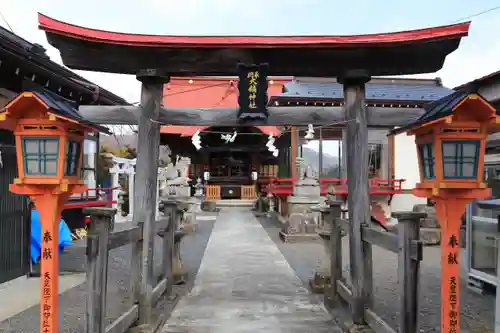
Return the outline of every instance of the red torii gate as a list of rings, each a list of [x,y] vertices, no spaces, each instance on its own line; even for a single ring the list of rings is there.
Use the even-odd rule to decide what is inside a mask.
[[[142,83],[141,106],[106,107],[102,106],[80,107],[81,115],[94,122],[104,124],[139,124],[137,175],[138,186],[136,190],[134,223],[144,222],[143,259],[139,323],[151,322],[151,289],[148,285],[152,271],[152,241],[154,234],[156,186],[160,124],[189,126],[308,125],[322,125],[346,121],[348,149],[347,157],[350,242],[359,251],[351,258],[352,302],[352,317],[354,324],[363,325],[366,296],[371,294],[370,285],[363,282],[371,271],[371,262],[364,262],[359,253],[371,253],[370,245],[362,242],[359,230],[369,219],[368,168],[368,127],[391,128],[404,125],[423,114],[421,109],[385,109],[365,106],[365,84],[371,76],[412,74],[435,72],[441,68],[447,55],[458,48],[461,38],[467,35],[470,22],[434,28],[392,33],[348,36],[159,36],[119,33],[85,28],[61,22],[39,14],[39,24],[51,44],[60,50],[64,65],[74,69],[119,73],[136,75]],[[265,119],[242,122],[236,109],[174,109],[161,107],[163,86],[171,76],[232,76],[238,74],[236,64],[268,63],[270,76],[336,77],[344,87],[345,102],[343,107],[269,107],[269,116]]]

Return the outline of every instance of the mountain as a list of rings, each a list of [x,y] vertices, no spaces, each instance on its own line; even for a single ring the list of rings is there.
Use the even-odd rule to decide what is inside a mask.
[[[115,149],[129,145],[132,148],[137,148],[137,135],[135,134],[128,134],[124,135],[116,134],[114,135],[101,135],[100,138],[100,143],[101,147],[104,146],[109,147],[107,148]]]
[[[319,153],[314,150],[309,148],[303,147],[302,151],[302,155],[306,164],[311,166],[317,173],[319,169]],[[339,165],[339,157],[335,156],[329,154],[323,153],[323,172],[327,171],[326,170]]]

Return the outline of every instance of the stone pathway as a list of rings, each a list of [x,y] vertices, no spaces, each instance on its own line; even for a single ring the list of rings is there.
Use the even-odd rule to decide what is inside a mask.
[[[309,292],[303,285],[268,234],[252,214],[248,208],[229,207],[222,210],[217,219],[195,282],[192,291],[180,301],[162,330],[165,333],[256,333],[312,333],[341,332],[339,328],[335,325],[322,305],[314,302]]]

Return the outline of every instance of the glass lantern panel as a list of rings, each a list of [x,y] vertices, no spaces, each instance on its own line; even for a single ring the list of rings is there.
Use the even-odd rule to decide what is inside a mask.
[[[25,163],[25,173],[28,174],[32,175],[35,174],[39,174],[40,172],[40,161],[38,160],[27,160]]]
[[[464,163],[462,166],[462,173],[463,177],[470,178],[476,178],[476,165],[473,163],[468,163],[464,162]]]
[[[24,164],[24,171],[26,175],[33,176],[57,176],[57,170],[59,150],[59,138],[49,137],[22,137],[22,149]]]
[[[419,150],[421,159],[423,176],[424,179],[434,179],[435,177],[434,166],[435,168],[435,161],[434,157],[433,144],[431,143],[425,143],[427,144],[423,144],[419,145]]]
[[[449,176],[454,177],[452,176],[457,174],[457,164],[455,163],[444,163],[443,168],[444,168],[444,172],[443,173],[445,178]]]
[[[39,149],[39,142],[35,140],[29,140],[24,142],[24,154],[34,154],[38,155]]]
[[[455,144],[443,144],[443,146],[442,153],[443,157],[452,157],[456,156],[457,152],[457,145]]]
[[[446,179],[473,179],[477,178],[477,171],[478,157],[480,144],[480,140],[443,140],[442,143],[443,167],[443,177]]]
[[[66,156],[65,175],[68,176],[74,176],[77,174],[79,158],[80,156],[80,143],[76,141],[70,140],[69,140],[66,145]]]
[[[79,152],[79,143],[77,142],[72,142],[72,157],[75,158]]]
[[[85,139],[84,141],[83,160],[83,167],[86,168],[91,169],[95,169],[97,154],[97,142],[89,139]]]
[[[45,173],[48,174],[56,174],[57,172],[57,170],[58,164],[56,160],[47,160],[45,163]]]
[[[45,153],[48,154],[58,154],[58,142],[54,141],[45,141],[44,150]]]
[[[462,156],[465,158],[475,159],[477,154],[478,144],[479,143],[463,143],[462,146],[463,151],[462,152]]]

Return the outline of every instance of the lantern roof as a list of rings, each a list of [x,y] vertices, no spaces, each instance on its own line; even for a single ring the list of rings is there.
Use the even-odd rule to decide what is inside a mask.
[[[46,112],[50,113],[59,118],[78,123],[84,127],[86,127],[93,131],[96,131],[107,134],[111,134],[108,128],[94,123],[87,120],[82,117],[77,108],[79,106],[75,102],[64,98],[48,90],[42,90],[44,91],[26,92],[21,93],[14,98],[0,111],[0,115],[10,113],[12,108],[26,98],[33,98],[43,105],[48,111]]]
[[[456,91],[453,93],[440,99],[424,105],[425,113],[414,121],[405,126],[395,129],[389,133],[390,135],[394,135],[412,130],[432,122],[433,123],[444,119],[453,114],[458,107],[468,100],[475,100],[477,104],[475,105],[474,114],[479,118],[481,118],[481,114],[493,115],[497,114],[495,108],[482,96],[478,92],[477,86],[470,86]]]

